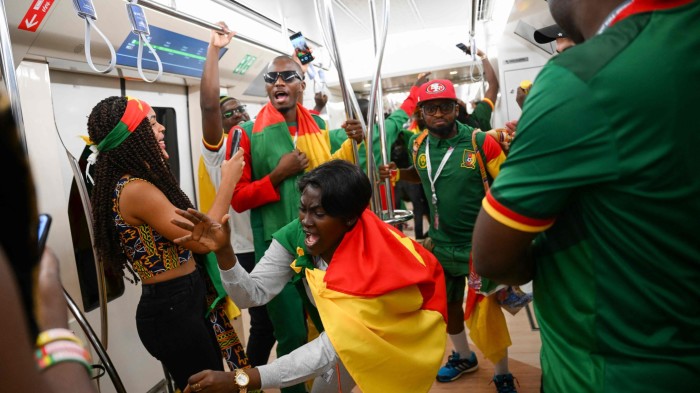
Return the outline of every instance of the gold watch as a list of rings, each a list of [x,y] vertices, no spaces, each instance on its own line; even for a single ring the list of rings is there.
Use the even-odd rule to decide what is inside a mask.
[[[235,370],[235,374],[234,378],[235,382],[239,388],[239,393],[247,393],[247,387],[250,381],[248,374],[244,371],[239,368]]]

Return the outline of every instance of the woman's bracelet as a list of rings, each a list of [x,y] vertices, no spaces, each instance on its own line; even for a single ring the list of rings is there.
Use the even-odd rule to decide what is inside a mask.
[[[37,349],[35,352],[35,359],[40,372],[62,362],[76,362],[85,366],[88,371],[88,375],[92,373],[91,360],[90,354],[84,347],[82,342],[74,333],[67,329],[58,328],[44,331],[40,333],[37,339]]]

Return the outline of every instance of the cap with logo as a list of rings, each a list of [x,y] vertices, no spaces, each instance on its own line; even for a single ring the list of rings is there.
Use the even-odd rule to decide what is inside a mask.
[[[457,100],[457,98],[454,87],[451,81],[447,80],[433,80],[428,82],[427,82],[420,86],[417,98],[418,102],[422,102],[430,100],[441,99]]]
[[[555,24],[536,30],[534,33],[534,38],[537,43],[542,44],[548,43],[558,38],[567,38],[568,36],[561,27]]]

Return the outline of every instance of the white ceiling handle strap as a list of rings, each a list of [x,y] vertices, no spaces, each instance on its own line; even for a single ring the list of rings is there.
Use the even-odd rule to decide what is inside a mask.
[[[157,81],[162,74],[163,66],[158,54],[154,48],[149,43],[148,38],[150,35],[150,30],[143,8],[138,4],[138,0],[129,0],[129,4],[126,4],[128,15],[132,28],[132,32],[138,36],[139,40],[139,45],[137,59],[137,67],[139,74],[144,81],[150,83]],[[153,55],[158,66],[158,72],[155,78],[151,80],[147,79],[143,71],[143,48],[144,44],[149,49],[152,55]]]
[[[138,71],[140,76],[145,82],[152,83],[158,80],[162,74],[163,68],[162,63],[156,51],[150,44],[146,36],[142,33],[138,33],[139,39],[139,46],[137,60]],[[155,78],[151,80],[147,79],[143,71],[142,63],[143,59],[142,56],[143,48],[143,44],[147,47],[153,55],[157,63],[158,67],[158,72]]]
[[[86,59],[90,67],[95,71],[99,73],[107,73],[111,72],[114,68],[116,64],[116,53],[111,43],[98,27],[93,23],[93,19],[89,17],[81,16],[85,21],[85,41],[84,45],[85,49]],[[92,60],[91,53],[91,43],[90,34],[91,28],[94,28],[97,33],[101,36],[103,40],[107,45],[110,51],[111,60],[107,68],[100,70],[95,66]]]

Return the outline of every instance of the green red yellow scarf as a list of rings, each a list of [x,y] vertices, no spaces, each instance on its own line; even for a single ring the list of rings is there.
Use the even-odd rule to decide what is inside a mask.
[[[386,393],[427,392],[431,387],[443,357],[446,343],[446,294],[444,276],[441,266],[432,254],[397,230],[383,222],[372,211],[366,210],[351,231],[346,234],[325,271],[314,268],[303,248],[303,234],[298,219],[275,234],[275,239],[299,257],[291,266],[298,274],[305,275],[327,334],[340,358],[362,391],[366,393],[379,392]]]

